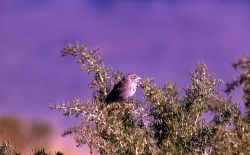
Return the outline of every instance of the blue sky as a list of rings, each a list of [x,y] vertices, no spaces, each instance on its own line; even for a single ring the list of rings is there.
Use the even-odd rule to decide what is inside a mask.
[[[92,94],[87,88],[88,76],[80,71],[74,60],[70,58],[61,59],[60,51],[69,42],[89,43],[91,47],[100,47],[99,53],[104,57],[106,64],[125,73],[135,72],[143,77],[154,77],[156,82],[161,85],[169,81],[175,81],[179,87],[185,87],[189,79],[188,72],[194,68],[198,61],[202,61],[206,63],[210,71],[216,73],[218,77],[227,81],[233,78],[235,73],[230,65],[236,58],[240,58],[246,53],[250,53],[250,6],[248,1],[224,1],[220,0],[204,1],[187,1],[183,0],[161,1],[137,1],[91,0],[53,0],[33,0],[0,0],[0,114],[16,115],[30,119],[42,119],[53,122],[57,122],[59,126],[64,124],[64,118],[58,113],[50,111],[47,107],[49,101],[59,102],[77,96],[85,99]]]

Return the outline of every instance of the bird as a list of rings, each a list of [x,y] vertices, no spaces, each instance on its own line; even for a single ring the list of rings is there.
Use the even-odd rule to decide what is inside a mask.
[[[107,96],[105,100],[107,104],[108,103],[114,102],[121,101],[125,100],[134,95],[139,84],[141,80],[141,77],[133,73],[132,73],[124,76],[123,77],[118,83],[114,85],[113,89],[111,91]]]

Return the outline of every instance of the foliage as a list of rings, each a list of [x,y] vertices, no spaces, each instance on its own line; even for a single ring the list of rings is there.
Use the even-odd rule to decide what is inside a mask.
[[[3,141],[1,145],[0,143],[0,155],[21,155],[21,153],[20,153],[8,142]],[[47,151],[43,148],[38,148],[40,149],[36,149],[33,151],[33,155],[52,155],[51,153],[45,152]],[[58,151],[59,152],[55,152],[55,155],[63,155],[63,153],[62,153]]]
[[[250,59],[247,55],[242,58],[244,59],[238,59],[234,64],[233,62],[233,67],[236,69],[240,69],[244,71],[238,75],[234,80],[229,83],[227,83],[227,89],[225,90],[227,93],[231,93],[237,87],[242,86],[244,95],[243,96],[243,100],[244,98],[245,105],[248,111],[247,113],[248,117],[248,121],[250,117],[250,82]]]
[[[71,44],[62,50],[62,56],[71,55],[76,59],[82,70],[93,76],[93,80],[89,85],[93,93],[92,99],[82,100],[78,97],[67,103],[57,104],[51,104],[50,108],[56,110],[61,110],[66,117],[72,115],[82,120],[81,124],[68,129],[62,135],[73,135],[78,147],[86,144],[92,149],[97,149],[102,154],[203,154],[236,154],[241,153],[246,154],[250,152],[250,132],[248,119],[241,115],[238,104],[234,103],[229,95],[226,98],[224,93],[219,91],[219,87],[223,86],[222,80],[217,79],[215,75],[209,73],[205,64],[199,62],[194,71],[190,73],[191,82],[187,87],[183,89],[184,93],[173,83],[167,83],[162,87],[154,83],[152,79],[148,78],[144,78],[140,85],[144,93],[144,100],[140,101],[135,97],[118,103],[105,104],[105,98],[114,84],[121,79],[122,75],[121,71],[113,72],[110,67],[104,65],[103,60],[97,53],[97,49],[89,49],[87,45],[82,45],[78,44],[74,45]],[[227,84],[226,91],[229,94],[235,87],[242,86],[244,91],[244,98],[246,105],[249,105],[250,93],[250,62],[248,56],[242,59],[237,61],[234,66],[244,71],[232,82]]]
[[[33,154],[36,155],[51,155],[51,154],[46,152],[44,148],[39,148],[41,149],[37,149],[33,151]],[[63,153],[62,153],[58,151],[59,152],[55,152],[55,155],[63,155]]]
[[[21,154],[15,151],[15,148],[12,147],[9,142],[5,142],[3,141],[1,145],[0,143],[0,155],[19,155]]]

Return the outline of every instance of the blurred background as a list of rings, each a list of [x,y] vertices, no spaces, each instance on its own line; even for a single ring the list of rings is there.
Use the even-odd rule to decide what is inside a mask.
[[[86,100],[91,94],[87,86],[90,77],[80,71],[79,67],[72,58],[60,58],[60,50],[70,42],[89,43],[92,48],[100,47],[99,54],[103,56],[106,64],[125,73],[135,72],[143,77],[154,77],[159,86],[169,81],[175,81],[180,88],[185,87],[190,80],[188,74],[199,61],[206,63],[210,71],[216,73],[218,77],[226,81],[231,80],[235,74],[231,64],[236,58],[240,58],[246,53],[250,54],[250,0],[209,0],[203,1],[191,0],[72,0],[0,0],[0,140],[9,139],[21,152],[30,152],[33,147],[45,147],[53,151],[59,150],[67,154],[88,154],[88,147],[76,148],[72,137],[61,138],[61,134],[66,128],[78,123],[75,119],[63,117],[62,114],[48,109],[48,102],[54,102],[67,101],[76,96]],[[240,97],[240,93],[235,98],[236,102]]]

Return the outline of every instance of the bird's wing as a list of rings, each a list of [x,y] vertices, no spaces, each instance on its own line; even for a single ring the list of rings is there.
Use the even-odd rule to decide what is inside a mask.
[[[121,88],[123,84],[121,80],[120,82],[119,82],[116,84],[114,86],[112,90],[108,95],[106,99],[106,101],[114,100],[118,100],[120,97],[121,92]]]

